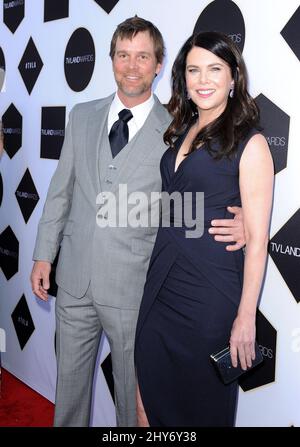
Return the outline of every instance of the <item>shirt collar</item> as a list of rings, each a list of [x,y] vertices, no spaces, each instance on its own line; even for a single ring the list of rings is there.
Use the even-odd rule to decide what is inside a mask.
[[[136,106],[129,109],[132,113],[138,128],[142,127],[155,102],[154,97],[152,92],[150,97],[142,103]],[[122,102],[119,97],[117,93],[116,93],[110,107],[110,114],[114,116],[118,117],[118,113],[122,110],[127,108]]]

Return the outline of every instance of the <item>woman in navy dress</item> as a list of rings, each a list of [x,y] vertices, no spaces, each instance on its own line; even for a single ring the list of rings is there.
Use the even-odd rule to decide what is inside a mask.
[[[138,385],[138,426],[234,426],[234,421],[238,387],[237,382],[227,385],[222,383],[210,361],[210,354],[223,348],[230,342],[232,364],[236,367],[238,359],[245,370],[255,357],[254,347],[256,310],[265,268],[273,187],[273,163],[266,140],[258,129],[258,109],[247,91],[246,69],[240,51],[226,35],[213,32],[205,32],[189,38],[181,49],[174,63],[172,73],[172,96],[168,107],[173,119],[163,138],[169,146],[161,161],[162,190],[169,194],[179,191],[183,204],[171,206],[169,227],[162,219],[150,263],[137,326],[135,355]],[[211,219],[231,217],[226,208],[230,205],[242,206],[246,239],[246,251],[227,251],[224,243],[216,243],[208,230]],[[184,216],[185,206],[192,207],[193,217],[198,213],[196,192],[204,192],[204,231],[201,237],[187,237],[188,228],[184,218],[178,223],[178,210]],[[184,198],[187,192],[192,193],[192,199],[186,206]]]

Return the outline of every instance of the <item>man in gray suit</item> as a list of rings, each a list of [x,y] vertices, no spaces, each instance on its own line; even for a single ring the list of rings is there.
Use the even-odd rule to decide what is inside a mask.
[[[111,192],[119,200],[119,184],[127,185],[128,195],[137,191],[142,192],[150,199],[151,192],[161,190],[159,163],[164,150],[163,135],[171,120],[168,113],[151,90],[152,82],[161,69],[164,52],[163,40],[160,32],[153,24],[135,16],[120,24],[113,35],[110,54],[118,92],[106,98],[77,105],[71,111],[63,147],[57,169],[52,179],[40,223],[33,257],[35,261],[31,277],[33,291],[40,299],[47,300],[51,266],[61,243],[61,249],[56,276],[58,290],[56,303],[57,355],[58,369],[56,395],[55,426],[88,426],[89,422],[94,370],[99,341],[103,330],[107,336],[111,350],[118,426],[136,426],[136,387],[133,354],[136,322],[149,260],[158,228],[149,225],[145,227],[99,225],[109,217],[104,211],[106,198]],[[127,132],[128,143],[115,151],[114,137],[121,128]],[[241,232],[237,229],[234,236],[223,236],[230,240],[237,240]],[[225,224],[240,228],[239,218]],[[142,212],[150,212],[148,205]],[[222,228],[221,233],[232,232]]]

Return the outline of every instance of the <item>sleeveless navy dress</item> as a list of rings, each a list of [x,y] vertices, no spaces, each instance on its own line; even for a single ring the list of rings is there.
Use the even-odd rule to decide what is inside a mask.
[[[258,131],[253,129],[239,145],[236,154],[230,159],[215,160],[204,146],[186,156],[174,173],[176,157],[185,135],[177,139],[175,149],[168,148],[161,160],[162,189],[170,194],[175,191],[179,193],[204,191],[204,234],[199,238],[187,238],[184,227],[179,228],[174,225],[169,227],[160,226],[150,262],[137,325],[135,352],[136,371],[142,399],[150,426],[234,426],[238,386],[237,382],[225,386],[220,380],[210,360],[210,354],[224,348],[228,343],[233,322],[236,317],[242,290],[244,254],[242,250],[229,252],[225,249],[226,243],[216,242],[208,232],[212,219],[233,217],[225,208],[241,205],[239,185],[239,161],[247,142]],[[197,208],[193,194],[193,207]]]

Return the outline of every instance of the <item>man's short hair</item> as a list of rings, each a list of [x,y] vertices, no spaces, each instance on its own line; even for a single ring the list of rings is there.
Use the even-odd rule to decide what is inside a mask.
[[[131,39],[140,32],[148,32],[154,44],[155,55],[158,63],[162,63],[164,57],[165,51],[164,43],[162,35],[156,26],[151,22],[137,16],[127,19],[123,22],[118,25],[114,33],[111,41],[110,50],[110,57],[113,59],[115,52],[116,42],[118,38],[123,39]]]

